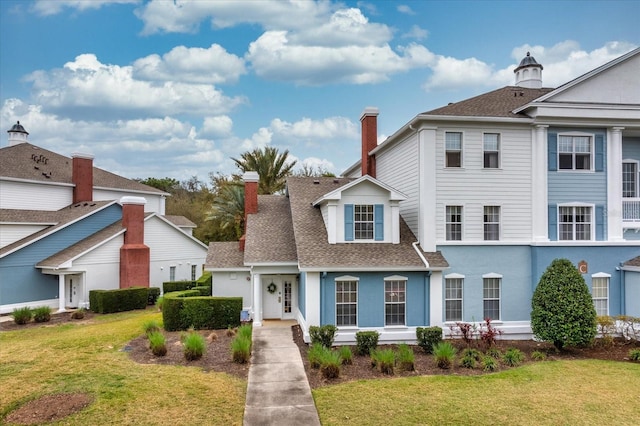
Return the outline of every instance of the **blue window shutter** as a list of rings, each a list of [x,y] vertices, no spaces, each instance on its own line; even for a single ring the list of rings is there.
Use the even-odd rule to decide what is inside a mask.
[[[604,212],[605,210],[603,205],[596,205],[596,212],[595,216],[596,226],[595,230],[596,232],[596,241],[605,241],[605,223]]]
[[[595,136],[595,171],[604,171],[604,135],[599,134]]]
[[[345,241],[354,241],[354,204],[345,204],[344,211]]]
[[[558,138],[556,133],[548,133],[548,171],[557,171],[557,140]]]
[[[375,223],[374,234],[374,238],[376,241],[380,241],[384,240],[384,205],[380,204],[376,204],[374,207],[374,217]]]
[[[550,204],[548,207],[548,237],[550,241],[557,241],[557,206],[554,204]]]

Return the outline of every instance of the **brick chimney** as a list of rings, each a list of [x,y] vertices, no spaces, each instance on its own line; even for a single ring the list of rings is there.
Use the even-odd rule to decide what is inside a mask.
[[[361,126],[362,150],[361,159],[362,175],[368,175],[374,178],[376,177],[375,155],[369,155],[370,152],[377,147],[377,117],[379,113],[378,108],[372,107],[367,107],[363,112],[360,119],[361,121]]]
[[[93,155],[78,153],[72,153],[72,181],[74,185],[73,194],[73,203],[93,201]]]
[[[247,221],[249,214],[254,214],[258,212],[258,190],[259,176],[257,172],[253,171],[248,171],[244,173],[243,178],[245,184],[244,205],[245,212],[244,213],[245,227],[243,235],[239,242],[239,249],[244,252],[245,246],[245,241]]]
[[[126,230],[124,236],[124,243],[120,250],[120,288],[127,288],[135,286],[140,287],[149,287],[150,277],[150,248],[144,244],[144,206],[146,202],[145,198],[139,197],[126,196],[121,198],[120,203],[122,206],[122,225]]]

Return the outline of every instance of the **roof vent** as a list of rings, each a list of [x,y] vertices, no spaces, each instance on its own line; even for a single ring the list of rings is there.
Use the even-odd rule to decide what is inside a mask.
[[[320,183],[320,181],[316,179],[313,181],[314,185],[319,185]]]

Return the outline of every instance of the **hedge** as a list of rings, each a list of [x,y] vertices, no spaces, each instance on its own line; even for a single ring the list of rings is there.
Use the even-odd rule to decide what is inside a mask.
[[[147,305],[148,301],[149,288],[143,287],[131,287],[131,288],[108,290],[90,290],[89,295],[90,309],[94,312],[103,314],[108,313],[127,311],[138,309],[145,309]]]
[[[225,329],[231,327],[236,327],[240,325],[240,315],[242,308],[242,297],[222,297],[200,296],[198,290],[188,290],[179,292],[173,292],[164,296],[162,313],[165,331],[172,331],[185,330],[191,327],[195,329]]]
[[[191,280],[171,281],[163,282],[163,294],[171,292],[177,292],[182,291],[189,290],[195,287],[200,287],[205,286],[212,287],[212,275],[210,271],[205,271],[201,277],[196,280]],[[209,296],[211,293],[209,291]]]
[[[160,288],[156,287],[151,287],[149,288],[148,299],[148,305],[155,305],[160,295]]]
[[[200,296],[211,296],[212,294],[211,290],[211,286],[196,286],[191,289],[191,290],[195,290],[198,291]]]

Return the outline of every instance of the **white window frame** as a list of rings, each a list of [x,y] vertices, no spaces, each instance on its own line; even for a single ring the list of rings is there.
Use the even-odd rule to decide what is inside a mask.
[[[463,132],[457,131],[444,131],[444,149],[445,153],[444,160],[444,168],[458,169],[463,167],[464,155],[463,157],[464,141],[464,137]],[[460,136],[459,147],[453,148],[448,147],[447,140],[447,134],[456,134]],[[459,157],[459,165],[449,165],[449,153],[458,153]]]
[[[169,281],[176,281],[176,267],[175,265],[169,267]]]
[[[349,328],[358,327],[358,318],[359,278],[351,276],[343,276],[335,278],[335,323],[337,328]],[[355,284],[355,301],[350,300],[345,302],[343,297],[339,303],[338,290],[338,283],[344,283]],[[340,305],[353,305],[355,308],[355,312],[347,315],[342,314],[342,318],[354,316],[355,320],[355,324],[339,324],[338,320],[339,316],[338,307]],[[354,292],[350,289],[350,290],[339,292],[343,294],[353,294]]]
[[[460,241],[463,239],[464,211],[464,207],[461,205],[445,205],[445,241]],[[450,216],[448,212],[449,208],[458,208],[459,212],[460,222],[454,222],[449,220]],[[454,234],[450,230],[452,226],[457,226],[455,225],[459,225],[459,238],[449,238]]]
[[[385,327],[402,327],[406,326],[407,314],[406,302],[407,290],[407,284],[408,278],[401,276],[384,277],[384,302],[385,310],[384,314],[385,320]],[[396,307],[402,307],[402,323],[399,322],[390,324],[386,321],[389,315],[399,315],[398,312],[387,313],[389,308],[393,309],[394,305]]]
[[[501,133],[496,133],[487,132],[483,134],[483,169],[499,169],[501,166]],[[489,135],[497,137],[496,138],[497,145],[495,149],[487,149],[487,137]],[[495,155],[496,161],[496,166],[490,166],[492,165],[487,166],[487,155]],[[491,163],[491,161],[488,162]]]
[[[486,312],[487,308],[486,307],[485,302],[490,301],[498,301],[498,314],[497,318],[491,318],[492,321],[501,321],[502,315],[501,301],[502,301],[501,294],[502,296],[502,275],[493,273],[483,275],[483,321],[487,318]],[[487,283],[497,283],[497,288],[498,294],[496,298],[495,295],[487,296]]]
[[[591,291],[593,304],[595,309],[598,316],[605,316],[609,315],[609,306],[610,284],[610,275],[605,273],[598,273],[592,275],[592,287]],[[604,289],[606,293],[603,297],[602,293],[596,296],[596,282],[599,286],[604,283]],[[598,302],[604,302],[605,309],[604,312],[598,308]]]
[[[464,282],[465,276],[463,275],[457,274],[449,274],[445,276],[444,285],[444,322],[456,322],[463,321],[464,317]],[[460,318],[450,319],[448,317],[448,302],[455,302],[460,304]],[[460,284],[460,297],[448,297],[449,295],[447,286],[450,283]],[[455,289],[456,293],[459,290]]]
[[[354,240],[365,241],[373,241],[375,238],[375,204],[354,204],[353,207],[354,216],[353,220],[354,232],[353,234]],[[370,220],[362,220],[362,215],[366,216],[370,216]],[[359,225],[364,227],[366,229],[358,229]],[[361,211],[362,209],[366,209],[366,211]],[[370,231],[370,238],[369,234]]]
[[[499,241],[501,237],[501,215],[502,211],[501,206],[497,205],[484,205],[483,208],[483,235],[484,241]],[[487,208],[497,209],[497,221],[487,221]],[[488,233],[487,229],[491,226],[497,226],[497,238],[488,238]]]
[[[640,162],[636,160],[623,160],[623,166],[622,183],[623,188],[622,198],[636,198],[640,197]],[[633,191],[633,195],[625,195],[625,191],[624,186],[625,180],[624,165],[631,165],[635,166],[635,173],[631,174],[634,176],[633,187],[634,185]]]
[[[193,264],[191,266],[191,280],[196,280],[197,278],[197,265]]]
[[[595,216],[595,207],[593,204],[577,203],[570,204],[559,204],[557,211],[557,241],[591,241],[595,240],[595,229],[596,225]],[[576,225],[582,223],[588,223],[590,227],[589,238],[587,239],[576,239]],[[589,209],[590,218],[590,222],[576,222],[576,209],[582,209],[585,208]],[[571,208],[573,220],[572,222],[562,222],[562,209],[566,208]],[[562,225],[572,224],[572,239],[563,238],[562,229]]]
[[[557,145],[557,171],[589,172],[594,171],[595,151],[594,135],[586,133],[563,133],[558,134]],[[577,138],[587,138],[589,145],[589,164],[588,168],[576,168],[577,161],[576,160],[578,155],[584,155],[586,151],[576,151],[576,146]],[[561,155],[568,155],[571,154],[571,168],[565,168],[561,167]],[[561,149],[563,143],[562,138],[571,138],[571,151]]]

